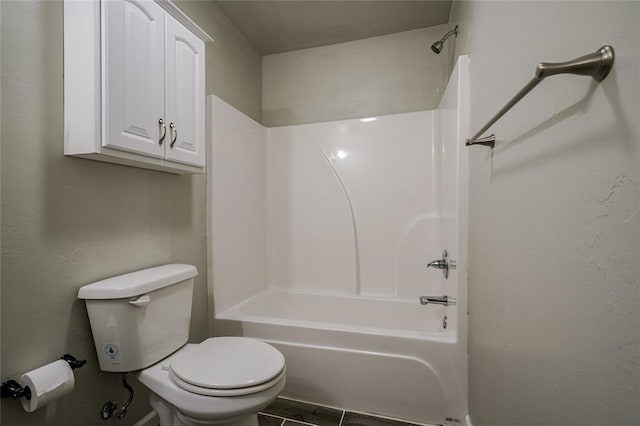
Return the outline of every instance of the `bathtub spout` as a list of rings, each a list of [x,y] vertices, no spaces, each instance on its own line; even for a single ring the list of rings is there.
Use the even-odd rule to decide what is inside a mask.
[[[445,306],[451,306],[456,304],[456,299],[445,295],[443,296],[420,296],[420,302],[422,305],[433,304],[437,304]]]

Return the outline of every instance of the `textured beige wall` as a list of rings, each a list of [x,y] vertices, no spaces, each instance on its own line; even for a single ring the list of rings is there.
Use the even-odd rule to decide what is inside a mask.
[[[605,81],[598,85],[586,77],[557,76],[544,81],[490,130],[499,137],[493,154],[485,147],[470,147],[469,359],[470,413],[474,426],[531,425],[636,425],[640,416],[640,153],[640,2],[453,2],[450,25],[460,24],[457,53],[470,53],[471,95],[471,132],[475,132],[532,77],[535,65],[541,61],[561,61],[592,52],[604,44],[614,45],[617,57],[614,69]]]
[[[1,286],[2,378],[13,377],[54,360],[66,351],[89,360],[89,365],[76,372],[75,391],[28,416],[16,401],[2,400],[2,425],[84,425],[100,423],[98,416],[102,404],[109,400],[123,401],[127,394],[119,383],[119,375],[100,373],[84,304],[75,298],[80,285],[117,274],[168,262],[182,262],[196,265],[200,273],[196,281],[190,340],[199,342],[207,336],[206,239],[205,176],[180,176],[63,156],[63,9],[60,1],[24,2],[0,1],[2,74],[1,83],[1,223],[2,231]],[[207,49],[207,93],[225,92],[247,114],[259,117],[260,99],[253,93],[244,93],[239,75],[259,89],[259,57],[237,37],[236,32],[226,24],[215,27],[210,22],[224,21],[213,3],[204,2],[191,8],[183,7],[202,27],[211,32],[221,46]],[[137,393],[129,415],[122,425],[133,424],[150,411],[145,390],[131,379]],[[228,51],[237,50],[237,61],[229,62]],[[224,72],[217,72],[218,64],[225,61]]]
[[[262,62],[262,121],[265,126],[278,126],[382,115],[432,109],[436,108],[448,80],[450,69],[448,50],[453,44],[450,39],[441,55],[435,55],[429,48],[432,42],[440,38],[449,29],[445,24],[432,27],[326,46],[264,56]]]
[[[261,69],[261,56],[245,37],[229,20],[217,5],[211,0],[199,0],[191,1],[179,0],[173,2],[187,14],[204,30],[214,39],[214,43],[208,43],[206,51],[206,59],[207,75],[206,84],[207,94],[215,94],[256,121],[261,122],[261,102],[262,92]]]

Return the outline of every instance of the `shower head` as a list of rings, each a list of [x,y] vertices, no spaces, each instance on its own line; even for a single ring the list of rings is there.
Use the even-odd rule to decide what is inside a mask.
[[[432,44],[431,49],[434,53],[439,54],[440,54],[444,44],[442,40],[439,40]]]
[[[441,53],[442,49],[447,38],[453,34],[457,35],[458,31],[458,27],[456,24],[456,27],[452,30],[448,32],[444,35],[442,39],[437,41],[431,45],[431,49],[434,53],[439,54]]]

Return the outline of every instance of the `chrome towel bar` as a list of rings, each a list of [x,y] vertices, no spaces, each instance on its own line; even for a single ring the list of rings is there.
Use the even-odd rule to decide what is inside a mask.
[[[558,63],[539,63],[536,68],[534,77],[492,118],[472,137],[465,142],[465,146],[476,145],[484,145],[493,148],[495,144],[495,133],[485,137],[479,137],[487,130],[543,80],[547,77],[559,74],[570,74],[590,76],[599,82],[605,79],[609,73],[614,63],[614,51],[613,47],[607,45],[602,47],[595,52],[569,61]]]

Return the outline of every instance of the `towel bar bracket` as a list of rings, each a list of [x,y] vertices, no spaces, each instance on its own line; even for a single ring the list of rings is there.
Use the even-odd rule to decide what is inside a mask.
[[[495,134],[491,134],[491,135],[485,137],[479,138],[477,138],[472,141],[471,142],[469,138],[465,142],[466,147],[467,146],[476,145],[482,145],[487,146],[491,148],[494,148],[496,139]]]

